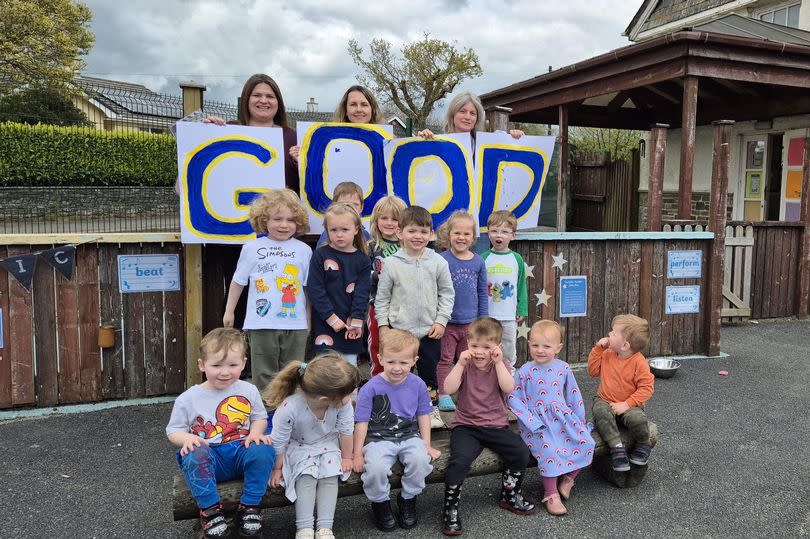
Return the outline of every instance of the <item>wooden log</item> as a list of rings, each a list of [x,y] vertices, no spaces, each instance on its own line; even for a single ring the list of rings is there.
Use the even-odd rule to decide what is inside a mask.
[[[681,143],[679,185],[679,196],[678,219],[692,219],[691,210],[694,158],[695,135],[697,112],[698,90],[698,77],[688,76],[683,79],[684,85],[683,89]]]
[[[567,203],[569,186],[568,182],[569,166],[569,115],[568,106],[564,104],[558,106],[558,116],[560,152],[558,162],[557,209],[557,231],[564,232],[567,228],[567,213],[568,207]]]
[[[172,509],[174,520],[179,521],[198,517],[197,505],[187,487],[182,473],[178,472],[173,479]],[[450,454],[450,429],[435,429],[432,434],[432,445],[443,453],[433,464],[433,472],[425,479],[428,484],[443,482]],[[502,468],[501,459],[490,450],[484,449],[471,467],[468,477],[499,473]],[[243,485],[241,479],[219,483],[218,488],[225,512],[231,514],[236,512]],[[606,473],[603,477],[620,488],[636,486],[643,479],[647,466],[632,468],[630,472],[620,472]],[[282,507],[291,504],[281,488],[269,488],[261,502],[261,507],[265,508]],[[352,473],[348,480],[339,484],[338,497],[352,496],[363,493],[362,482],[358,473]],[[595,442],[594,464],[598,457],[606,455],[609,462],[609,451],[596,430],[591,434]],[[397,461],[390,477],[391,488],[401,488],[402,465]],[[658,439],[657,425],[650,422],[650,434],[654,446]],[[627,432],[622,429],[623,443],[628,447],[633,446]],[[536,462],[532,457],[528,467],[536,467]],[[516,431],[516,426],[514,422],[511,427]],[[633,477],[621,477],[627,475]]]
[[[653,124],[651,131],[651,143],[652,149],[649,162],[648,189],[647,212],[647,230],[655,232],[661,231],[662,219],[662,205],[666,140],[667,124]]]

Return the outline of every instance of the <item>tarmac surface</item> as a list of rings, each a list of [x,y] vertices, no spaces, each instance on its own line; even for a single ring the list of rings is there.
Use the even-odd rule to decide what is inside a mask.
[[[498,508],[499,475],[468,479],[464,486],[461,509],[466,537],[666,537],[810,537],[809,397],[810,353],[806,344],[810,322],[793,320],[725,327],[722,331],[722,348],[728,358],[685,361],[675,378],[656,381],[655,393],[646,410],[659,427],[659,443],[652,453],[649,470],[643,483],[635,489],[618,490],[587,470],[580,475],[565,517],[553,517],[541,509],[535,516],[519,517]],[[0,422],[0,538],[67,538],[192,537],[193,521],[173,522],[170,503],[172,478],[177,469],[173,449],[163,433],[172,405],[162,404]],[[413,530],[384,534],[373,528],[368,501],[362,496],[338,499],[334,531],[337,537],[441,537],[439,527],[443,485],[430,485],[418,500],[421,522]],[[293,537],[295,531],[292,507],[265,511],[265,538]],[[575,373],[584,395],[594,395],[597,383],[582,369]],[[529,497],[539,500],[541,487],[535,473],[530,473],[524,489]]]

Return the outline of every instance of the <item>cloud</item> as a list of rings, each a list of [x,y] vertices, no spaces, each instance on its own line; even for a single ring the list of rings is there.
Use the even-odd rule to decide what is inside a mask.
[[[390,40],[397,49],[429,30],[434,37],[455,42],[462,48],[470,47],[478,53],[485,73],[480,77],[463,82],[460,88],[482,93],[544,73],[550,65],[558,68],[628,44],[621,35],[640,4],[640,0],[569,0],[565,2],[539,2],[535,0],[483,1],[445,0],[438,2],[426,0],[373,2],[340,2],[301,0],[297,2],[230,0],[144,0],[115,3],[104,0],[85,0],[95,15],[91,26],[97,38],[93,49],[86,59],[88,75],[141,83],[158,92],[179,95],[178,81],[192,79],[207,84],[206,98],[234,103],[246,78],[256,72],[265,72],[277,80],[289,106],[303,109],[309,97],[315,97],[322,110],[331,110],[359,72],[347,53],[347,41],[352,38],[366,46],[374,36]]]

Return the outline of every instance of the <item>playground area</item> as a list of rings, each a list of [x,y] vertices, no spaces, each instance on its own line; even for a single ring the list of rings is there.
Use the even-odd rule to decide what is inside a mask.
[[[519,517],[497,508],[499,475],[470,478],[466,483],[461,507],[466,537],[639,537],[810,537],[810,466],[805,433],[809,431],[807,382],[810,378],[810,354],[804,340],[810,328],[808,320],[781,320],[722,327],[721,348],[729,357],[685,361],[675,378],[656,381],[656,391],[647,408],[651,418],[658,424],[660,436],[644,482],[634,489],[615,489],[587,469],[578,481],[566,517],[553,517],[542,511],[531,517]],[[171,482],[176,470],[173,449],[163,434],[172,404],[152,404],[0,422],[1,481],[5,492],[4,511],[0,512],[1,535],[20,539],[46,537],[191,537],[193,521],[173,522],[171,512]],[[337,537],[438,537],[443,485],[430,485],[419,499],[420,523],[416,528],[387,535],[373,527],[368,502],[362,495],[338,499],[335,528]],[[293,537],[295,529],[292,507],[265,511],[265,538]],[[574,371],[585,396],[595,394],[597,384],[582,368]],[[527,495],[540,499],[540,483],[532,472],[526,486]]]

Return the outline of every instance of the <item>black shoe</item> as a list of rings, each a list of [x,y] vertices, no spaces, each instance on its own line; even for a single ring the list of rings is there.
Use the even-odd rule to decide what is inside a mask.
[[[205,538],[214,539],[230,537],[230,532],[227,521],[222,510],[222,504],[218,503],[200,511],[200,525]]]
[[[418,523],[418,516],[416,510],[416,497],[407,500],[403,498],[400,491],[397,498],[399,526],[404,529],[409,529],[415,527]]]
[[[501,499],[499,503],[500,507],[519,515],[530,515],[536,513],[536,507],[533,502],[523,497],[522,492],[522,483],[524,479],[524,471],[518,471],[504,470],[502,474],[502,482]]]
[[[612,461],[612,468],[614,471],[623,472],[630,471],[630,462],[628,459],[626,451],[624,447],[615,447],[610,449],[610,454]]]
[[[629,462],[636,465],[646,465],[648,461],[652,448],[649,444],[643,443],[636,443],[629,457]]]
[[[375,523],[378,529],[384,532],[392,531],[397,528],[397,522],[391,509],[390,501],[388,500],[382,502],[372,502],[372,510],[374,515]]]
[[[240,503],[238,508],[237,521],[239,537],[248,538],[261,536],[262,532],[263,519],[262,515],[261,508],[257,506],[246,506]]]
[[[443,521],[442,533],[447,536],[457,536],[462,534],[463,530],[462,524],[458,509],[459,505],[461,490],[461,485],[445,485],[445,489],[443,515],[442,521]]]

